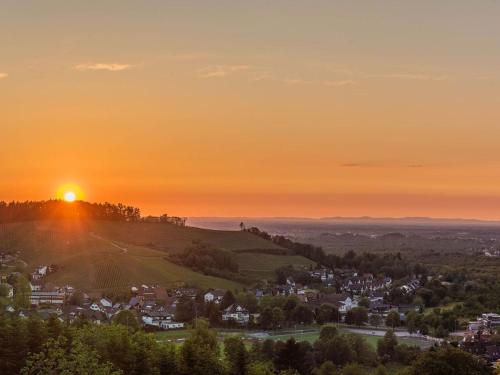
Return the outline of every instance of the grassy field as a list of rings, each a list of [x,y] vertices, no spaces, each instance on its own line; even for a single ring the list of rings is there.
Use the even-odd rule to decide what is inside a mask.
[[[306,341],[313,343],[319,339],[319,328],[309,328],[311,329],[298,330],[289,330],[285,331],[269,332],[268,335],[262,335],[263,332],[259,331],[233,330],[218,330],[217,333],[219,340],[222,341],[226,337],[230,335],[237,335],[242,337],[250,342],[258,337],[262,339],[269,339],[285,341],[291,338],[295,338],[296,341]],[[191,334],[191,330],[181,330],[179,331],[165,331],[156,333],[156,336],[159,341],[171,342],[180,344]],[[404,344],[414,346],[418,346],[424,349],[429,348],[433,344],[427,341],[414,338],[406,338],[398,337],[398,342]],[[381,337],[362,334],[357,334],[364,338],[368,344],[375,348]],[[346,329],[341,327],[340,331],[343,333],[351,333]]]
[[[194,241],[209,243],[216,247],[232,251],[238,251],[250,249],[279,250],[276,245],[246,232],[234,231],[218,231],[162,224],[131,223],[98,221],[48,221],[15,223],[0,225],[0,250],[19,252],[21,259],[27,262],[27,269],[31,270],[42,264],[55,264],[58,268],[57,272],[49,276],[46,280],[57,285],[70,284],[80,289],[91,292],[97,292],[105,290],[123,290],[133,285],[155,283],[168,286],[181,282],[198,287],[209,288],[241,289],[243,285],[233,281],[204,275],[168,261],[168,253],[182,250]],[[236,256],[243,272],[255,278],[272,278],[274,269],[283,265],[309,265],[309,261],[303,257],[286,255],[272,255],[260,253],[237,253]]]
[[[307,341],[312,343],[319,338],[319,330],[309,331],[303,331],[298,330],[295,332],[289,332],[282,334],[271,335],[269,338],[285,341],[292,337],[299,341]],[[400,343],[414,346],[418,346],[422,348],[426,348],[431,346],[432,344],[424,340],[413,338],[408,338],[398,337],[398,340]],[[378,340],[382,337],[372,335],[355,333],[356,334],[362,336],[366,341],[369,344],[373,347],[376,348]],[[343,333],[351,333],[347,330],[342,328],[339,330]]]
[[[156,332],[155,335],[158,341],[173,342],[181,342],[190,336],[193,330],[191,329],[183,329],[185,330],[180,330],[164,331]],[[245,337],[247,331],[243,330],[239,330],[235,329],[236,330],[217,330],[217,336],[221,341],[225,338],[231,336],[238,336]]]

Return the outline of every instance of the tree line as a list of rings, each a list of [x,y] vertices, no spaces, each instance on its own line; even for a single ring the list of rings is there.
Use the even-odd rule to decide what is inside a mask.
[[[26,201],[22,202],[14,201],[10,202],[0,201],[0,223],[5,223],[51,219],[73,219],[75,218],[114,221],[135,222],[156,222],[175,225],[185,227],[187,218],[163,214],[158,217],[146,216],[148,217],[141,217],[141,212],[139,208],[119,203],[115,204],[107,202],[103,203],[93,203],[82,201],[75,201],[70,204],[61,200],[48,200],[44,201]]]
[[[0,315],[0,369],[7,374],[39,375],[43,374],[150,375],[318,375],[358,375],[372,373],[379,375],[388,374],[385,365],[398,362],[401,375],[433,375],[452,374],[489,375],[494,374],[484,361],[450,345],[432,348],[429,352],[422,352],[417,348],[399,344],[393,332],[389,330],[373,349],[361,336],[340,333],[334,326],[324,325],[316,342],[298,342],[293,338],[283,341],[263,340],[246,340],[238,336],[228,336],[222,342],[204,320],[198,320],[189,337],[180,345],[158,341],[154,335],[143,332],[136,325],[124,324],[124,319],[115,319],[114,324],[101,326],[88,323],[83,317],[71,323],[63,323],[53,314],[46,322],[34,317],[26,319]]]
[[[103,203],[93,203],[81,201],[72,202],[71,204],[60,200],[48,200],[42,201],[8,202],[0,201],[0,223],[41,220],[46,219],[69,219],[74,218],[118,221],[135,222],[139,221],[141,217],[139,208],[134,207],[121,204]]]

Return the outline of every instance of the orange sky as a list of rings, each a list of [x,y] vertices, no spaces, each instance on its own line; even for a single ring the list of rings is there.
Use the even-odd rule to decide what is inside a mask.
[[[443,1],[396,2],[392,1],[315,1],[313,5],[300,1],[124,1],[88,2],[7,0],[0,3],[0,200],[46,199],[55,195],[60,184],[79,183],[89,201],[120,201],[142,207],[144,212],[202,216],[428,216],[500,219],[500,6],[499,2]]]

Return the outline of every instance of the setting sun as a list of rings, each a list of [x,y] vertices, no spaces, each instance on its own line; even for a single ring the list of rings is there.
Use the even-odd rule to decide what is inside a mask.
[[[66,183],[58,188],[56,194],[56,199],[63,200],[67,202],[73,202],[77,200],[84,200],[85,195],[81,187],[76,184],[72,183]]]
[[[76,199],[76,195],[73,191],[69,191],[64,193],[64,200],[67,202],[74,202]]]

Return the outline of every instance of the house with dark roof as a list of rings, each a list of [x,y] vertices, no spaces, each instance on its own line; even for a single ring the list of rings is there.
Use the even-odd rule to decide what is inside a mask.
[[[80,314],[80,315],[84,317],[95,324],[99,324],[107,322],[107,318],[105,314],[103,312],[89,309],[83,309]]]
[[[134,296],[132,297],[131,297],[127,305],[128,309],[139,307],[140,303],[140,301],[138,297]]]
[[[33,307],[41,304],[54,305],[60,305],[64,304],[66,295],[58,291],[32,291],[30,298],[30,303]]]
[[[99,302],[102,307],[111,307],[113,306],[113,302],[110,299],[106,298],[101,298],[101,300]]]
[[[197,293],[197,289],[193,288],[177,288],[175,292],[177,297],[181,297],[183,296],[188,297],[193,299],[196,297]]]
[[[338,309],[340,313],[344,314],[353,308],[358,306],[358,302],[357,299],[353,298],[349,295],[344,293],[343,294],[330,293],[326,294],[322,294],[318,296],[317,300],[308,304],[318,307],[323,304],[328,304],[333,306]]]
[[[247,324],[250,319],[250,315],[249,311],[240,305],[236,304],[232,304],[232,305],[225,309],[222,313],[222,321],[233,321],[239,324]]]

